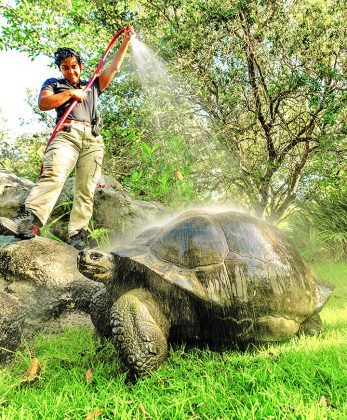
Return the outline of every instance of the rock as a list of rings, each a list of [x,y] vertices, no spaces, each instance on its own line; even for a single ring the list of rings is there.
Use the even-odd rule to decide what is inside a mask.
[[[22,331],[24,320],[24,311],[18,299],[5,292],[1,291],[0,296],[0,363],[9,361],[21,343],[22,337]]]
[[[126,231],[128,234],[138,229],[139,224],[143,227],[146,223],[153,223],[153,220],[160,216],[163,216],[165,210],[163,205],[159,203],[133,199],[129,194],[123,191],[106,176],[106,188],[96,190],[94,202],[94,219],[96,228],[105,228],[110,230],[111,239],[120,238]]]
[[[90,317],[86,312],[75,310],[66,311],[58,318],[52,319],[43,325],[41,332],[44,334],[55,334],[60,332],[68,328],[89,327],[93,328],[93,324]]]
[[[108,230],[112,240],[121,236],[126,232],[134,231],[137,227],[164,214],[164,208],[162,204],[155,202],[150,202],[133,199],[128,193],[124,191],[120,183],[110,177],[104,176],[106,187],[95,191],[93,220],[95,228],[104,228]],[[31,189],[35,184],[27,179],[19,177],[12,173],[4,169],[0,169],[0,216],[7,217],[11,217],[16,214],[18,208],[22,205],[29,194]],[[60,195],[54,210],[47,224],[51,233],[66,242],[67,236],[67,226],[74,193],[74,178],[68,178]]]
[[[29,194],[34,183],[24,178],[17,176],[11,172],[5,169],[0,168],[0,215],[4,217],[11,217],[16,214],[17,211],[20,206],[25,200]]]
[[[96,189],[94,199],[94,206],[93,219],[95,228],[103,228],[109,230],[111,240],[123,236],[124,232],[130,233],[137,229],[138,225],[144,226],[143,224],[163,215],[165,210],[162,204],[155,202],[149,202],[132,198],[128,193],[124,191],[120,183],[107,176],[104,177],[106,185],[103,189]],[[74,179],[69,177],[58,200],[60,204],[73,199],[74,189]],[[67,225],[69,215],[67,213],[66,218],[52,226],[51,231],[58,236],[64,238],[64,230],[62,225]]]
[[[76,260],[78,251],[68,245],[42,237],[37,237],[30,240],[14,241],[0,248],[0,288],[11,296],[17,299],[24,311],[23,333],[26,338],[30,338],[35,333],[43,330],[48,321],[57,320],[63,315],[75,309],[79,311],[88,311],[91,298],[103,286],[96,282],[88,280],[77,271]]]

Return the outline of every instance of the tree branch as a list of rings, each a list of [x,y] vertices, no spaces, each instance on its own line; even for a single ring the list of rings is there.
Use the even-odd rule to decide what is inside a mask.
[[[267,123],[262,110],[262,106],[257,81],[255,68],[256,64],[256,59],[253,50],[252,50],[249,30],[246,24],[244,15],[242,11],[240,11],[239,15],[244,34],[247,47],[246,49],[247,63],[249,75],[249,80],[252,87],[257,111],[257,116],[263,128],[267,142],[267,147],[269,158],[273,162],[277,156],[273,141],[271,137],[271,126]]]

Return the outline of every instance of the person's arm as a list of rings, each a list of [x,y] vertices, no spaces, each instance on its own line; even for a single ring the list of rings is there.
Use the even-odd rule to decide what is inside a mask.
[[[52,91],[47,89],[43,89],[40,93],[38,101],[38,106],[41,111],[46,111],[54,109],[58,107],[66,102],[72,98],[81,101],[85,100],[90,89],[85,90],[81,89],[69,89],[65,91],[56,94]]]
[[[124,39],[119,49],[113,58],[111,62],[106,68],[99,76],[99,84],[101,91],[107,88],[113,79],[115,75],[119,70],[121,66],[127,51],[131,37],[130,32],[134,32],[132,25],[128,24],[125,28],[124,35]]]

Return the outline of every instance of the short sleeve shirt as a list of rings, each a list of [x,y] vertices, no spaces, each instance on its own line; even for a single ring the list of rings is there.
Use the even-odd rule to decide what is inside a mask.
[[[70,120],[74,120],[91,123],[97,116],[97,102],[98,98],[102,92],[99,83],[99,78],[97,77],[91,87],[91,91],[88,92],[87,99],[82,102],[78,102],[66,118]],[[72,85],[65,79],[49,78],[43,84],[41,90],[47,90],[52,91],[55,95],[69,89],[80,89],[85,87],[89,82],[82,80],[76,85]],[[66,110],[73,101],[74,99],[73,98],[56,108],[57,114],[56,122],[58,122]]]

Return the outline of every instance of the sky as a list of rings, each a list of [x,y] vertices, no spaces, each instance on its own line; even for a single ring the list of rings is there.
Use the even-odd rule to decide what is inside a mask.
[[[0,79],[2,83],[0,99],[0,107],[1,115],[8,121],[4,128],[9,130],[10,137],[13,138],[21,134],[28,133],[32,134],[38,131],[42,128],[38,122],[30,107],[26,102],[26,89],[30,88],[35,90],[37,96],[43,82],[50,77],[56,77],[59,73],[57,69],[48,66],[53,61],[43,55],[33,61],[24,53],[13,51],[0,51]],[[23,119],[25,125],[21,125],[21,119]]]

